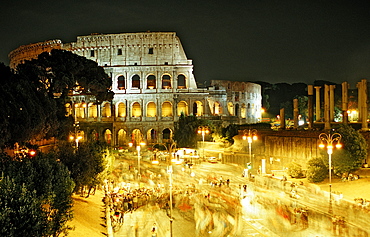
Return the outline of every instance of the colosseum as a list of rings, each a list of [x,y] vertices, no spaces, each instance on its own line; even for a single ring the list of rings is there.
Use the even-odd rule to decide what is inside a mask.
[[[115,94],[113,101],[106,101],[100,104],[95,103],[95,99],[81,94],[70,94],[70,102],[66,104],[67,113],[73,116],[78,127],[78,134],[84,139],[101,139],[116,147],[126,147],[131,141],[135,145],[144,140],[148,145],[165,142],[172,139],[175,124],[181,114],[192,115],[205,119],[216,121],[224,125],[233,124],[256,123],[261,119],[261,86],[250,82],[239,82],[227,80],[212,80],[210,86],[202,88],[198,86],[194,76],[192,60],[188,59],[179,38],[175,32],[144,32],[140,33],[95,34],[83,36],[78,36],[76,42],[64,43],[60,40],[50,40],[43,42],[20,46],[9,54],[11,68],[15,68],[18,64],[36,57],[42,52],[49,52],[54,48],[66,50],[95,61],[101,66],[112,79],[112,90]]]

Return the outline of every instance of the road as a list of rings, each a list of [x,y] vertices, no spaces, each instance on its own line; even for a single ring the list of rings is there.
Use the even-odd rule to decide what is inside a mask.
[[[241,236],[282,236],[286,237],[329,236],[353,236],[353,226],[346,227],[338,224],[333,224],[331,217],[328,213],[328,204],[325,200],[303,193],[301,189],[296,189],[303,197],[299,199],[290,197],[289,192],[291,187],[286,185],[284,193],[281,188],[274,191],[274,185],[281,185],[282,181],[273,185],[257,177],[253,183],[246,178],[241,176],[242,171],[238,166],[204,162],[199,165],[194,165],[191,169],[180,166],[174,167],[173,178],[173,190],[181,191],[181,194],[175,194],[174,199],[175,206],[173,210],[172,236],[181,237],[187,237],[200,236],[204,237]],[[132,237],[151,236],[151,230],[155,222],[157,237],[171,237],[170,220],[165,210],[158,207],[147,205],[125,215],[124,224],[113,236],[118,237]],[[100,224],[95,223],[87,217],[83,220],[79,220],[75,223],[88,226],[85,231],[77,226],[70,236],[88,236],[94,237],[106,235],[101,217],[104,215],[101,201],[96,198],[97,204],[91,215],[100,215]],[[165,171],[166,167],[143,165],[143,171],[148,170],[162,177],[153,183],[160,182],[164,187],[168,187],[168,176]],[[209,185],[211,180],[218,180],[222,177],[223,181],[230,179],[229,188],[225,183],[222,187]],[[81,209],[85,210],[89,205],[84,198],[74,200]],[[179,202],[184,199],[184,195],[189,197],[189,202]],[[83,216],[88,215],[89,211],[81,214],[79,210],[76,215]],[[366,234],[361,230],[355,230],[357,235]],[[247,185],[247,191],[243,192],[243,185]],[[187,204],[191,209],[184,208]]]

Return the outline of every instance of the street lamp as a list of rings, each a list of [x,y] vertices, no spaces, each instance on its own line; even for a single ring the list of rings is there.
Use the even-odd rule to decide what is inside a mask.
[[[252,142],[257,140],[258,139],[257,134],[257,130],[255,129],[248,129],[248,131],[246,130],[244,130],[243,140],[247,140],[248,141],[249,153],[249,161],[248,168],[252,167],[251,166],[252,158]]]
[[[170,222],[170,237],[174,236],[173,235],[172,223],[173,223],[172,211],[173,207],[171,206],[173,206],[172,193],[172,183],[173,179],[172,174],[173,173],[172,164],[171,164],[168,169],[169,178],[170,198],[170,220],[169,218]]]
[[[79,142],[83,137],[76,134],[75,133],[76,136],[71,135],[70,137],[69,137],[72,142],[74,140],[76,144],[76,149],[78,149]]]
[[[144,142],[140,142],[139,145],[136,146],[137,153],[138,159],[138,179],[140,176],[140,171],[141,173],[140,166],[140,161],[141,155],[140,157],[141,146],[145,146],[147,144]],[[131,141],[129,144],[130,148],[131,146],[132,148],[133,144]]]
[[[334,146],[338,149],[342,147],[342,145],[340,142],[342,136],[338,133],[329,134],[325,133],[321,133],[319,136],[319,138],[321,141],[319,145],[319,148],[326,148],[329,159],[329,193],[330,203],[331,201],[331,192],[332,194],[331,187],[332,187],[331,180],[332,160],[331,156],[333,152]]]
[[[205,140],[204,142],[205,138],[205,135],[210,133],[208,126],[199,126],[198,129],[197,133],[202,135],[202,139],[203,143],[202,142],[203,152],[203,160],[205,157],[204,144]]]

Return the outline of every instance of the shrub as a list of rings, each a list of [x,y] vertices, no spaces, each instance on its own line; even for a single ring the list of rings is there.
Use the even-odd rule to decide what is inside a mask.
[[[309,182],[315,182],[313,183],[322,182],[328,175],[328,170],[326,166],[321,158],[314,158],[308,161],[308,163],[307,178]]]
[[[304,177],[303,170],[302,171],[302,166],[300,164],[293,162],[288,165],[288,172],[287,170],[288,175],[289,175],[293,178],[300,178]]]

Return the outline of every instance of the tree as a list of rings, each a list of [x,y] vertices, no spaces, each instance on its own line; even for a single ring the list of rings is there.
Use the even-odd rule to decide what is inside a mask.
[[[53,137],[64,138],[72,126],[73,119],[65,117],[65,104],[67,99],[71,92],[87,94],[96,99],[96,103],[100,103],[107,100],[112,100],[114,94],[110,90],[111,80],[101,67],[95,62],[67,51],[54,49],[50,53],[46,52],[41,54],[37,58],[18,65],[17,70],[14,72],[8,67],[3,64],[0,64],[0,107],[0,145],[8,144],[10,146],[16,142],[21,143],[33,139],[39,139]]]
[[[338,133],[342,135],[341,143],[343,144],[343,149],[337,150],[333,153],[332,158],[334,169],[334,173],[341,176],[343,173],[347,173],[352,172],[359,169],[362,165],[367,156],[367,143],[365,139],[359,131],[357,131],[350,126],[346,125],[341,125],[337,130]]]
[[[227,142],[232,145],[233,143],[234,145],[234,141],[233,137],[237,135],[238,135],[239,131],[239,126],[234,124],[230,124],[225,128],[222,129],[222,135]]]
[[[102,180],[99,180],[100,174],[105,170],[107,161],[105,158],[108,157],[107,146],[96,142],[84,142],[79,145],[78,149],[74,149],[68,144],[64,144],[60,146],[58,151],[56,155],[60,161],[68,167],[70,174],[76,185],[74,191],[78,193],[83,193],[84,188],[86,187],[90,188],[98,184]]]
[[[0,158],[0,171],[4,178],[0,180],[0,236],[57,236],[62,232],[67,231],[68,227],[66,224],[72,217],[72,192],[74,185],[73,181],[69,176],[69,172],[65,166],[59,162],[52,156],[39,153],[35,158],[23,157],[22,160],[15,160],[6,155],[2,154]]]
[[[197,147],[197,129],[199,125],[199,121],[198,121],[197,117],[190,115],[192,116],[186,116],[182,113],[180,117],[178,122],[175,123],[174,139],[178,147],[182,147],[195,148]]]
[[[113,99],[113,92],[110,92],[111,80],[105,72],[103,68],[99,67],[97,63],[84,57],[75,54],[69,51],[54,49],[50,52],[41,53],[37,58],[18,65],[17,70],[18,73],[27,77],[31,83],[35,84],[37,88],[53,97],[57,95],[61,98],[66,98],[72,90],[79,93],[90,94],[96,97],[97,101],[100,102]]]

